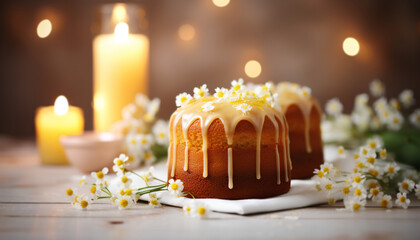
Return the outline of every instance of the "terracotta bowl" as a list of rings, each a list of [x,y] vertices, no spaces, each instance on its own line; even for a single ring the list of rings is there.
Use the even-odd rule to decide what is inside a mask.
[[[111,168],[113,164],[113,159],[121,153],[123,140],[122,135],[118,135],[111,133],[104,133],[86,132],[81,135],[73,136],[64,136],[60,137],[60,141],[65,151],[65,153],[71,164],[83,172],[87,172],[98,171],[105,167]]]

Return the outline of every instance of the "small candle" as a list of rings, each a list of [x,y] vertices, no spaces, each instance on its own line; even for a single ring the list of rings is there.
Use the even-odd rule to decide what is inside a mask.
[[[56,100],[54,106],[40,107],[37,109],[35,118],[36,138],[37,143],[40,154],[41,162],[44,164],[67,164],[69,163],[65,155],[64,150],[59,141],[60,135],[78,135],[83,133],[84,125],[83,111],[79,107],[69,106],[67,99],[63,96],[59,96]]]

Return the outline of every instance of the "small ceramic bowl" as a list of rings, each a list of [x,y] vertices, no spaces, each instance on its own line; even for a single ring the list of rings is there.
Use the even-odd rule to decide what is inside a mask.
[[[111,133],[104,133],[86,132],[81,135],[73,136],[64,136],[60,137],[60,141],[65,151],[65,153],[71,164],[83,172],[87,172],[98,171],[105,167],[110,168],[113,164],[113,159],[121,153],[123,140],[123,136]]]

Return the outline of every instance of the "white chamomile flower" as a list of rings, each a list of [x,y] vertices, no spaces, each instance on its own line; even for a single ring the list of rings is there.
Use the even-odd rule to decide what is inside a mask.
[[[182,93],[176,96],[176,106],[178,107],[182,107],[189,103],[192,99],[192,96],[191,95],[184,92],[185,93]]]
[[[352,212],[356,212],[363,209],[366,204],[366,201],[367,200],[356,197],[351,197],[344,200],[344,204],[346,209],[352,211]]]
[[[120,176],[120,175],[124,175],[126,167],[129,165],[129,157],[124,154],[120,154],[119,157],[115,158],[113,162],[114,163],[113,170],[115,172]]]
[[[365,107],[367,106],[369,99],[369,98],[368,94],[364,93],[362,94],[360,94],[355,97],[355,104],[356,108]]]
[[[345,150],[343,146],[341,146],[337,149],[338,157],[340,158],[344,158],[345,156]]]
[[[124,210],[129,209],[134,206],[134,202],[130,196],[120,196],[122,197],[118,197],[115,201],[116,205],[117,205],[119,210]]]
[[[145,183],[147,184],[145,185],[150,184],[148,183],[154,179],[153,173],[154,171],[154,167],[150,167],[148,171],[140,174],[140,175]]]
[[[384,147],[384,149],[382,149],[379,151],[379,155],[382,160],[383,158],[383,160],[387,158],[387,151]]]
[[[404,119],[400,112],[396,111],[397,112],[393,112],[388,119],[387,125],[389,129],[394,130],[396,131],[401,129],[402,125],[403,125]]]
[[[125,175],[122,176],[118,178],[120,178],[120,185],[121,185],[125,188],[127,189],[130,188],[131,185],[133,181],[132,180],[132,179]]]
[[[361,154],[358,156],[363,157],[367,157],[375,154],[375,151],[368,147],[364,146],[360,148],[359,154]]]
[[[234,106],[236,110],[242,111],[244,114],[251,110],[252,108],[252,106],[248,104],[244,103],[243,103],[239,105],[236,105]]]
[[[405,192],[403,193],[399,193],[397,194],[397,198],[395,202],[396,205],[401,207],[405,209],[409,206],[411,201],[407,197],[406,193]]]
[[[305,86],[304,86],[300,88],[299,91],[300,96],[305,97],[310,97],[311,95],[311,91],[312,91],[309,87]]]
[[[196,86],[194,89],[194,98],[196,98],[196,99],[205,97],[209,95],[209,91],[206,84],[203,84],[202,86],[198,88]]]
[[[145,151],[143,155],[143,159],[145,164],[150,166],[150,165],[156,161],[156,156],[154,155],[152,150],[148,150],[146,151]]]
[[[143,119],[147,122],[152,122],[155,120],[156,114],[159,111],[160,107],[160,99],[158,98],[156,98],[150,101],[149,102],[146,107],[146,112],[143,117]]]
[[[91,201],[87,194],[81,194],[83,195],[76,196],[74,197],[74,201],[72,202],[72,206],[77,209],[84,209],[88,208],[88,207],[91,202]]]
[[[192,211],[192,209],[191,205],[186,204],[186,205],[183,206],[183,213],[187,215],[191,215]]]
[[[183,182],[182,181],[178,179],[175,181],[174,179],[170,179],[169,182],[168,191],[172,194],[178,196],[178,197],[182,195],[182,192],[184,188]]]
[[[416,184],[415,189],[415,194],[418,199],[420,199],[420,183],[418,184]]]
[[[400,103],[397,99],[393,98],[391,100],[390,98],[389,105],[395,110],[399,110],[400,108]]]
[[[381,207],[386,208],[392,208],[392,197],[389,195],[383,195],[379,197],[378,197],[377,201],[380,205]]]
[[[367,164],[371,165],[371,166],[375,164],[376,160],[376,152],[373,150],[369,150],[367,154],[365,156],[364,154],[364,159]]]
[[[327,162],[321,165],[320,166],[321,171],[325,173],[323,174],[326,176],[335,176],[337,172],[337,168],[334,167],[332,163]]]
[[[269,82],[264,85],[259,85],[255,87],[255,92],[256,96],[261,97],[266,96],[266,95],[270,96],[270,92],[272,84],[272,83]]]
[[[149,100],[147,96],[143,94],[139,93],[135,96],[135,104],[138,106],[142,108],[146,108],[146,107],[149,102]]]
[[[363,175],[360,174],[362,173],[356,173],[349,176],[351,177],[350,181],[351,181],[353,187],[357,187],[362,186],[366,179]]]
[[[380,117],[375,116],[373,117],[372,118],[370,122],[370,128],[373,130],[378,130],[382,127],[382,123],[379,118]]]
[[[192,217],[202,218],[206,218],[208,215],[209,210],[208,210],[207,206],[196,200],[193,200],[191,204],[188,204],[183,206],[183,210],[184,214],[185,214]]]
[[[383,83],[378,79],[374,79],[370,84],[369,87],[371,94],[376,97],[379,97],[385,94],[385,87]]]
[[[388,103],[386,98],[382,97],[380,98],[373,103],[373,104],[375,111],[380,112],[385,110],[388,109]]]
[[[376,136],[372,138],[367,141],[366,146],[373,150],[375,150],[379,149],[383,147],[383,142],[381,138],[377,136]]]
[[[332,116],[337,117],[341,115],[343,109],[343,105],[342,104],[339,100],[338,98],[334,98],[327,101],[326,106],[326,111],[328,115]]]
[[[237,80],[233,80],[231,83],[233,92],[234,91],[240,91],[244,89],[244,85],[243,84],[244,82],[242,78],[241,78]]]
[[[403,193],[408,193],[412,191],[414,189],[415,185],[414,181],[413,181],[409,179],[405,178],[402,182],[398,183],[399,189],[400,192]]]
[[[368,197],[372,199],[373,201],[377,201],[378,199],[382,198],[383,194],[383,192],[382,192],[377,188],[371,188],[369,191]]]
[[[134,118],[135,113],[136,115],[137,110],[137,106],[134,104],[130,104],[128,105],[124,107],[123,107],[122,111],[122,115],[123,119],[127,119],[126,120]]]
[[[75,191],[71,188],[67,188],[65,192],[66,195],[71,201],[74,197]]]
[[[420,109],[416,109],[409,117],[410,121],[415,127],[420,128]]]
[[[79,186],[81,187],[87,185],[88,183],[86,179],[86,175],[84,175],[84,177],[83,175],[79,181]]]
[[[96,172],[92,172],[91,175],[95,180],[96,178],[96,186],[100,187],[104,187],[108,186],[108,184],[105,177],[108,172],[109,171],[107,167],[105,167],[100,171]]]
[[[415,103],[414,98],[413,91],[408,89],[402,91],[400,95],[399,94],[399,99],[405,108],[409,108],[410,107]]]
[[[150,134],[138,134],[138,141],[139,147],[140,145],[142,149],[149,149],[154,142],[153,136]]]
[[[215,89],[215,92],[214,97],[219,98],[217,99],[222,99],[228,97],[229,93],[229,90],[225,88],[219,88],[219,87]]]
[[[208,102],[204,104],[201,106],[201,111],[206,112],[212,111],[214,108],[214,106],[212,102]]]
[[[168,145],[169,143],[168,131],[169,127],[168,122],[163,120],[158,120],[153,126],[152,130],[156,143],[158,143],[160,145]]]
[[[390,177],[391,178],[399,171],[400,167],[395,163],[390,163],[386,165],[384,171],[385,169],[385,173],[387,173]]]
[[[149,201],[149,206],[155,208],[161,207],[161,202],[160,204],[158,197],[157,199],[156,193],[150,193],[149,196],[150,200]]]

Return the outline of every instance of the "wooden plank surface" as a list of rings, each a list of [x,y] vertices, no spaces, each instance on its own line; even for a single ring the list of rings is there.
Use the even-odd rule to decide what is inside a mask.
[[[0,138],[0,239],[147,239],[213,239],[217,238],[242,239],[253,239],[257,238],[272,239],[284,238],[289,239],[420,239],[420,202],[415,200],[408,210],[397,208],[386,210],[369,205],[365,211],[354,213],[341,210],[342,202],[332,206],[322,205],[313,207],[246,216],[218,213],[211,213],[208,219],[200,220],[183,215],[181,209],[167,206],[156,209],[149,208],[147,204],[141,203],[131,210],[120,211],[105,204],[95,204],[88,211],[74,210],[63,193],[64,189],[75,184],[81,175],[75,168],[68,166],[42,166],[38,164],[37,152],[33,141],[16,141]]]

